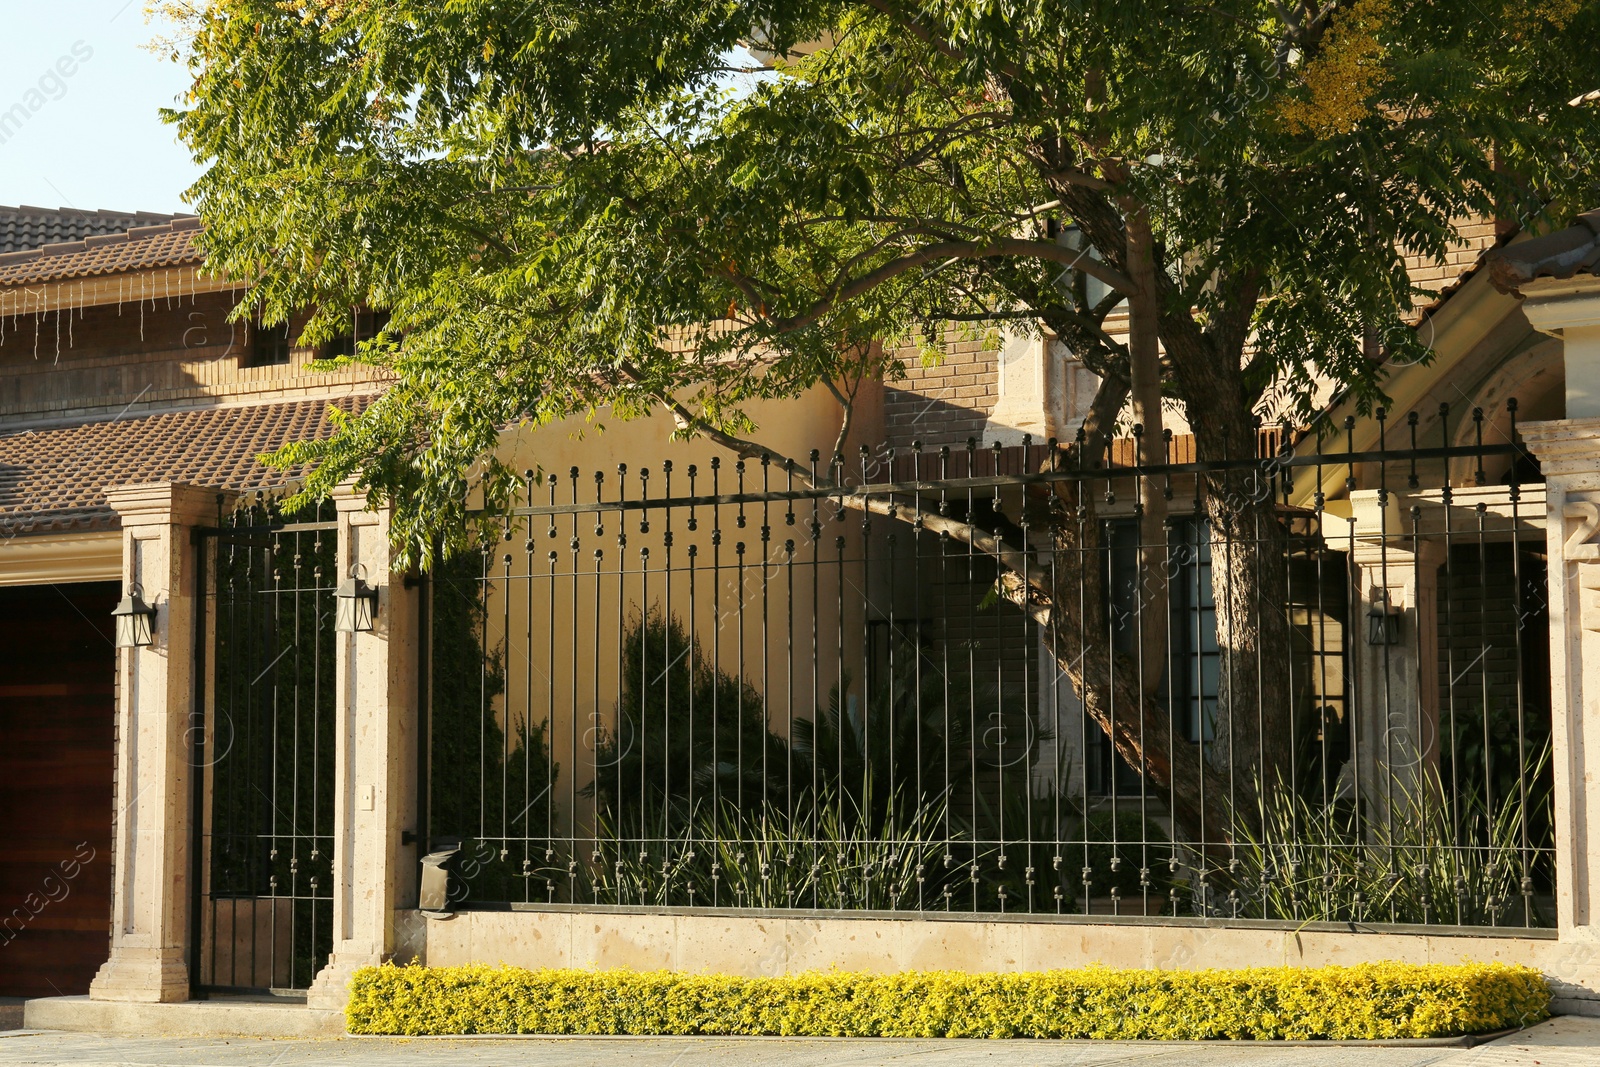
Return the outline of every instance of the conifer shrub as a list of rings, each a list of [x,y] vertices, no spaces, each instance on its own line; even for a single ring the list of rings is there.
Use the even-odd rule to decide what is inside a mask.
[[[436,968],[388,965],[358,970],[347,1009],[347,1028],[357,1034],[426,1035],[511,1034],[733,1035],[1207,1040],[1426,1038],[1495,1031],[1534,1023],[1548,1017],[1551,994],[1545,978],[1533,968],[1495,964],[1421,965],[1380,963],[1343,967],[1218,970],[1129,970],[1098,967],[1025,973],[908,972],[895,974],[820,972],[757,978],[686,973],[468,966]]]

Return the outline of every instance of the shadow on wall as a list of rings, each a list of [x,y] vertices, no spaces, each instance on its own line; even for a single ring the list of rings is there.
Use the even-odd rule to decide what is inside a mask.
[[[898,449],[908,449],[919,440],[926,449],[936,449],[940,446],[964,447],[969,437],[982,440],[987,421],[987,402],[981,407],[973,407],[974,400],[983,401],[987,398],[944,398],[938,395],[938,387],[953,393],[955,388],[930,386],[932,394],[893,387],[884,388],[885,444]]]

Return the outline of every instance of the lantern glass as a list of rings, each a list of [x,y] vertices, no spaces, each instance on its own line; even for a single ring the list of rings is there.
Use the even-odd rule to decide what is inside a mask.
[[[118,648],[138,648],[151,646],[153,635],[153,622],[157,609],[143,600],[141,587],[135,584],[112,612],[115,622],[115,643]]]
[[[373,631],[379,591],[364,580],[364,568],[358,565],[352,567],[350,576],[336,590],[336,631],[342,633],[360,633]]]
[[[1368,644],[1375,646],[1392,646],[1399,642],[1399,613],[1380,602],[1374,604],[1368,613]]]

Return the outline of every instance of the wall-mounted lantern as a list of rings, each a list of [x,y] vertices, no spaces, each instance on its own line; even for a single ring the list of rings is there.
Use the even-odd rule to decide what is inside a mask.
[[[1392,646],[1399,643],[1400,623],[1400,612],[1391,605],[1386,595],[1374,595],[1367,614],[1368,629],[1367,640],[1369,645],[1378,646]]]
[[[336,631],[342,633],[359,633],[372,631],[378,607],[379,590],[367,583],[365,567],[358,563],[351,566],[349,575],[336,591]]]
[[[135,582],[129,589],[127,594],[111,612],[115,621],[115,643],[118,648],[139,648],[151,645],[154,624],[157,608],[144,602],[142,587]]]

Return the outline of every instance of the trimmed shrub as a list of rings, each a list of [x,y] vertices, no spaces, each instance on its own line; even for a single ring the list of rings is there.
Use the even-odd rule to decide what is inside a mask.
[[[886,975],[828,972],[757,978],[679,973],[468,966],[440,968],[386,965],[357,971],[346,1013],[350,1033],[403,1035],[536,1034],[715,1035],[1146,1039],[1362,1039],[1425,1038],[1498,1030],[1546,1019],[1551,995],[1544,977],[1535,969],[1495,964],[1427,965],[1381,963],[1344,967],[1177,971],[1093,968],[1026,973],[910,972]]]

